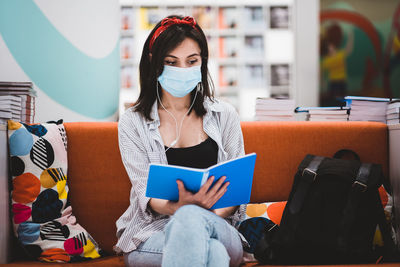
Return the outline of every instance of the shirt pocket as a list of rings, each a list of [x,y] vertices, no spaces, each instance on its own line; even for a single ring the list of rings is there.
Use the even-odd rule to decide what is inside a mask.
[[[159,152],[148,152],[148,158],[150,163],[161,163],[161,153]]]

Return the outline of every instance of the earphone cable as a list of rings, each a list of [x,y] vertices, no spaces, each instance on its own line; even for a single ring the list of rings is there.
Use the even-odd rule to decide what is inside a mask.
[[[197,85],[196,92],[192,103],[185,115],[183,117],[181,121],[179,129],[178,128],[178,124],[176,119],[174,115],[169,111],[165,108],[160,98],[158,90],[158,81],[157,83],[157,89],[156,87],[157,97],[159,102],[164,110],[174,119],[176,127],[176,139],[169,145],[165,151],[166,152],[177,143],[180,137],[180,133],[183,125],[183,122],[185,118],[189,113],[194,104],[195,100],[196,100],[197,94],[199,90],[200,83],[198,84]]]

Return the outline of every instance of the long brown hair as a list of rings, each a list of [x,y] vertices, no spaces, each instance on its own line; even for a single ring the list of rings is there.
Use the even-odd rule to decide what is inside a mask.
[[[157,79],[163,71],[164,64],[164,60],[167,54],[175,48],[187,38],[190,38],[197,42],[201,50],[200,55],[202,59],[201,71],[202,75],[202,85],[203,89],[198,92],[196,98],[193,108],[197,115],[201,117],[206,113],[203,103],[207,97],[213,100],[214,94],[213,83],[208,71],[208,46],[206,38],[200,26],[196,23],[195,27],[185,24],[173,24],[166,29],[156,38],[150,51],[149,46],[150,41],[154,33],[161,25],[161,20],[154,28],[149,35],[144,45],[139,67],[140,77],[140,93],[134,109],[139,112],[149,120],[153,120],[150,115],[152,107],[157,98],[156,88],[158,88],[160,97],[162,93],[161,86],[157,86]],[[195,97],[196,90],[191,91],[191,101]],[[173,15],[166,18],[173,18],[184,19],[180,16]],[[152,55],[150,60],[150,53]]]

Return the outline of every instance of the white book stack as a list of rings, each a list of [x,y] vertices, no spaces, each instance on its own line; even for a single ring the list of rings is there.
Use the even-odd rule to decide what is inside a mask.
[[[349,120],[352,121],[374,121],[386,123],[386,111],[388,103],[391,100],[388,98],[368,97],[352,96],[346,96],[345,99],[347,106],[350,107],[350,111]]]
[[[255,120],[260,121],[295,121],[294,113],[295,103],[294,99],[280,98],[256,98],[255,115]]]
[[[388,125],[399,124],[400,124],[400,100],[393,100],[395,101],[391,101],[387,106],[386,115],[386,122]]]
[[[0,124],[6,124],[8,119],[10,119],[30,124],[34,122],[35,108],[35,97],[36,93],[33,87],[32,82],[6,82],[0,81]]]
[[[295,109],[299,112],[303,111],[308,112],[306,119],[306,120],[311,121],[348,121],[348,117],[349,117],[348,113],[349,109],[348,107],[303,107],[305,108],[301,108]]]

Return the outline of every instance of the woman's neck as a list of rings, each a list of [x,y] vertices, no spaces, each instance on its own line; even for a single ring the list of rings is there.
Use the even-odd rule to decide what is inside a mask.
[[[177,112],[187,112],[191,105],[191,95],[189,94],[181,98],[175,97],[163,90],[163,93],[161,97],[162,104],[167,110]],[[161,104],[160,106],[159,104],[159,108],[162,108]]]

